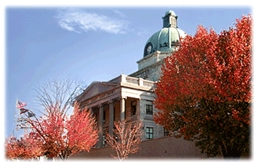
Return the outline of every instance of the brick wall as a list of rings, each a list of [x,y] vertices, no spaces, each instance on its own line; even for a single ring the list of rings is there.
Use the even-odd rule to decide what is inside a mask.
[[[195,146],[193,142],[187,141],[180,138],[177,139],[173,137],[163,137],[163,138],[148,140],[142,142],[140,146],[140,150],[136,153],[134,154],[130,154],[128,159],[195,159],[206,158],[206,154],[201,154],[199,149]],[[96,149],[92,149],[89,153],[85,152],[80,153],[74,155],[69,158],[69,160],[96,159],[101,159],[108,160],[113,159],[110,155],[115,154],[113,150],[109,147],[104,147],[106,148]]]

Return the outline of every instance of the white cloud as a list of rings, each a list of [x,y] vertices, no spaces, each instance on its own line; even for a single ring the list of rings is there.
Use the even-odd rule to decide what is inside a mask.
[[[114,13],[119,15],[120,17],[125,18],[126,18],[126,15],[118,10],[113,10]]]
[[[113,18],[100,14],[87,12],[78,10],[59,10],[56,16],[54,17],[58,19],[58,23],[60,27],[69,31],[73,31],[79,33],[83,31],[88,31],[92,30],[96,31],[100,30],[105,32],[117,34],[122,33],[126,33],[127,29],[129,23],[126,21]]]

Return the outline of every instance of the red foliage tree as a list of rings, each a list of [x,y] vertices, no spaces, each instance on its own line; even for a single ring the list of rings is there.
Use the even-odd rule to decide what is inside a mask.
[[[71,115],[66,125],[67,130],[68,130],[66,138],[68,141],[67,140],[67,145],[70,152],[68,153],[73,154],[77,153],[81,151],[88,151],[97,143],[98,139],[98,131],[95,118],[92,116],[91,112],[85,109],[81,111],[78,104],[75,105],[74,113],[75,114]]]
[[[41,143],[38,142],[40,142],[39,139],[35,139],[35,136],[31,133],[25,135],[19,139],[15,138],[14,136],[10,136],[10,137],[6,139],[5,145],[6,153],[6,158],[11,159],[36,159],[40,157],[38,156],[42,156],[43,153],[42,152]]]
[[[7,140],[6,151],[7,158],[34,158],[45,155],[50,158],[58,157],[62,159],[66,159],[73,154],[77,153],[81,151],[88,151],[95,145],[98,140],[98,135],[96,126],[96,122],[90,111],[84,109],[80,109],[78,105],[75,105],[73,114],[69,116],[60,110],[58,103],[55,104],[55,105],[46,110],[49,112],[45,114],[39,118],[28,118],[27,121],[31,127],[31,130],[29,134],[30,139],[26,137],[22,139],[27,143],[21,143],[13,138]],[[27,148],[29,142],[32,147],[38,148],[33,153],[31,148]]]
[[[32,127],[32,131],[36,137],[41,138],[42,148],[45,154],[48,158],[59,157],[62,159],[66,159],[73,154],[77,153],[81,151],[88,151],[95,145],[98,140],[98,136],[97,131],[95,119],[94,119],[89,111],[85,109],[82,110],[76,103],[73,114],[69,117],[59,110],[60,109],[58,105],[53,106],[52,109],[48,109],[48,114],[43,116],[39,119],[33,120],[28,120]]]
[[[252,18],[250,14],[236,21],[235,27],[217,34],[212,28],[209,32],[201,26],[199,26],[194,36],[188,36],[182,40],[180,49],[165,59],[165,63],[162,69],[162,76],[157,84],[155,105],[161,111],[154,116],[155,121],[174,133],[178,137],[182,136],[188,140],[195,140],[195,144],[204,152],[211,156],[222,155],[225,157],[239,157],[250,154],[250,113],[252,100],[251,98],[252,90],[251,86],[252,78],[251,72],[252,32]]]

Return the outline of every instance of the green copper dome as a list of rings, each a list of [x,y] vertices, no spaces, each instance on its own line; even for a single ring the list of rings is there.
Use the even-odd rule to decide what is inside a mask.
[[[167,51],[171,52],[175,50],[176,46],[178,46],[179,45],[180,37],[185,37],[186,35],[186,33],[182,30],[177,27],[177,18],[178,18],[175,13],[171,10],[166,12],[164,17],[163,18],[163,28],[159,31],[158,31],[151,36],[146,43],[144,50],[144,57],[156,51]]]

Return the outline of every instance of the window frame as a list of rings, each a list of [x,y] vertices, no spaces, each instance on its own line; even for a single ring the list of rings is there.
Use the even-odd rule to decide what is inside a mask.
[[[147,102],[146,105],[146,114],[151,115],[153,115],[153,102],[151,101],[145,101]],[[148,104],[148,102],[149,102],[149,103]]]
[[[131,116],[132,116],[136,115],[137,109],[137,101],[135,100],[133,101],[131,101]]]
[[[146,139],[154,139],[154,132],[153,127],[146,127],[146,129],[145,133]]]

